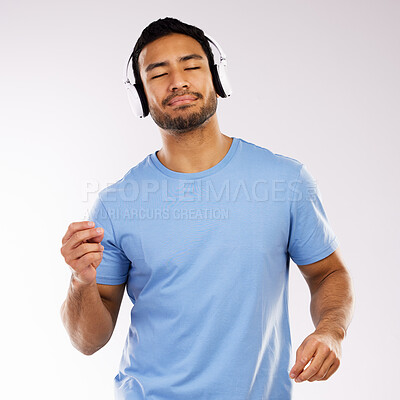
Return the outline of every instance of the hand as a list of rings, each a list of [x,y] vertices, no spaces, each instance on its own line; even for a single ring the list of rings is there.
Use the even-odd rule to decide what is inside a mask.
[[[341,340],[329,332],[323,332],[316,330],[313,334],[309,335],[303,342],[298,349],[296,353],[296,361],[290,373],[290,377],[297,382],[302,382],[307,380],[310,382],[317,380],[327,380],[339,368],[341,353]],[[308,367],[304,369],[309,362],[310,360],[311,362]]]
[[[103,253],[103,247],[100,243],[104,236],[104,228],[95,228],[94,223],[89,221],[83,221],[81,222],[74,222],[70,224],[66,233],[62,240],[61,252],[66,262],[70,267],[74,279],[81,284],[86,285],[94,283],[96,278],[96,269],[99,265],[102,259]],[[102,230],[98,233],[97,229]]]

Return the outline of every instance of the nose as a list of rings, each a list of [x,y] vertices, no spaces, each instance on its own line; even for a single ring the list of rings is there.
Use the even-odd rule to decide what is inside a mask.
[[[173,91],[178,91],[183,88],[187,90],[190,86],[189,82],[188,82],[180,71],[171,71],[170,74],[170,81],[169,90],[175,92]]]

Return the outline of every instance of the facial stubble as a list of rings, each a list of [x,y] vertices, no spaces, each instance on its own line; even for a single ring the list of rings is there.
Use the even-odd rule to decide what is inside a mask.
[[[175,134],[182,134],[196,129],[201,126],[214,115],[217,109],[217,98],[215,90],[209,97],[207,102],[196,112],[190,112],[190,108],[193,108],[194,104],[185,104],[177,107],[180,109],[185,109],[182,114],[175,117],[173,117],[167,113],[162,113],[150,106],[149,108],[150,114],[157,125],[161,128]],[[193,93],[199,100],[204,97],[199,93]],[[180,114],[180,111],[176,112]]]

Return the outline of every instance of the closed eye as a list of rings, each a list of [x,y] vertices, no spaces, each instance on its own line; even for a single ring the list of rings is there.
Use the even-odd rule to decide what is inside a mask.
[[[154,79],[160,77],[164,75],[166,75],[166,73],[162,73],[164,74],[157,75],[151,78],[152,79]]]
[[[188,68],[185,68],[185,70],[193,70],[200,69],[200,67],[192,67]],[[152,79],[154,79],[165,75],[168,73],[162,73],[164,74],[157,75],[151,78]]]

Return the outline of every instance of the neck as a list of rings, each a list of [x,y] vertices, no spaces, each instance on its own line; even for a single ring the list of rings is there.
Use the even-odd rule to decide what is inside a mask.
[[[160,162],[169,169],[176,172],[189,173],[201,172],[214,166],[222,160],[227,153],[232,143],[232,138],[221,133],[219,128],[216,114],[214,114],[207,122],[197,129],[183,133],[166,131],[161,129],[161,134],[163,146],[156,154]]]

